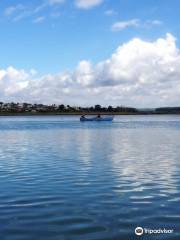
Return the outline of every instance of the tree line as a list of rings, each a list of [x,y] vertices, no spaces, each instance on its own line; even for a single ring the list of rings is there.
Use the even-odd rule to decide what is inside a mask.
[[[12,102],[10,103],[6,103],[0,102],[0,111],[3,112],[60,112],[64,113],[69,112],[73,112],[77,113],[84,112],[90,113],[92,112],[96,112],[103,113],[101,112],[107,113],[105,112],[114,113],[120,112],[131,113],[136,113],[139,111],[135,108],[122,106],[117,106],[115,107],[111,106],[105,107],[98,104],[94,106],[88,107],[73,106],[61,104],[59,105],[54,104],[50,105],[39,104],[21,103],[16,103]]]

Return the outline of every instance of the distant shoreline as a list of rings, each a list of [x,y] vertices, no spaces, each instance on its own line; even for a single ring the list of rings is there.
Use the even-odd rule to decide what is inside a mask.
[[[156,113],[158,112],[150,113],[141,112],[143,113],[138,112],[136,113],[116,112],[100,112],[102,113],[96,112],[61,112],[44,112],[46,113],[40,112],[33,113],[31,112],[27,112],[13,113],[8,112],[4,113],[0,113],[0,117],[3,116],[72,116],[91,115],[99,115],[97,114],[106,115],[122,116],[129,115],[134,115],[132,116],[141,115],[180,115],[180,113]]]

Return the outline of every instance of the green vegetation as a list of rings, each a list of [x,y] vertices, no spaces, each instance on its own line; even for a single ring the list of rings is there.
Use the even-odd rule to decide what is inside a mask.
[[[113,106],[104,107],[100,105],[97,105],[89,107],[83,107],[66,105],[62,104],[58,105],[53,104],[53,105],[36,104],[26,103],[6,103],[0,102],[0,115],[68,115],[72,114],[76,115],[85,114],[89,114],[89,115],[98,113],[105,114],[125,115],[132,114],[180,114],[180,107],[168,107],[152,109],[139,109],[130,107],[120,106],[113,107]]]
[[[76,107],[68,105],[66,106],[62,104],[60,105],[54,105],[56,104],[50,105],[39,104],[21,103],[6,103],[0,102],[0,114],[3,115],[37,115],[41,114],[45,115],[56,114],[83,114],[81,113],[88,114],[95,114],[100,113],[107,114],[111,113],[112,114],[137,114],[138,110],[134,108],[120,106],[114,107],[110,106],[106,107],[102,107],[101,105],[97,105],[90,107]]]

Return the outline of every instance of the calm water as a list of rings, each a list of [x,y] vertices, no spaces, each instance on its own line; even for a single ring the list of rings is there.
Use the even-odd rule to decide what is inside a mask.
[[[0,117],[0,240],[7,240],[86,240],[113,240],[136,239],[134,232],[135,227],[140,226],[153,229],[161,228],[174,229],[174,234],[158,235],[147,235],[142,239],[180,239],[180,116],[130,116],[116,117],[113,123],[104,122],[81,123],[77,117]]]

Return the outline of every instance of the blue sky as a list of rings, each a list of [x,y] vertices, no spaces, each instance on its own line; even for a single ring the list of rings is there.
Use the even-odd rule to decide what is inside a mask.
[[[179,32],[180,28],[179,21],[179,12],[180,4],[179,0],[147,0],[149,1],[139,0],[135,1],[131,0],[105,0],[100,4],[88,9],[78,8],[73,0],[67,0],[63,3],[48,5],[34,14],[33,11],[44,4],[47,0],[21,1],[23,0],[0,1],[1,17],[0,23],[1,33],[1,39],[0,50],[2,58],[0,60],[0,66],[5,67],[12,65],[18,68],[22,68],[26,69],[33,68],[37,69],[39,73],[55,72],[65,69],[73,69],[80,60],[85,59],[95,62],[108,58],[115,49],[121,44],[136,36],[145,39],[154,39],[167,33],[165,32],[170,32],[179,38]],[[143,22],[157,20],[163,23],[157,26],[129,28],[115,32],[111,31],[111,27],[115,22],[122,21],[127,21],[133,19],[138,19]],[[8,10],[13,7],[18,9],[7,15]],[[27,16],[22,14],[27,11],[31,11]],[[22,18],[17,18],[22,15]]]
[[[29,1],[13,0],[0,1],[0,27],[1,31],[0,46],[0,99],[7,101],[20,101],[58,103],[88,105],[99,103],[103,104],[139,106],[146,107],[169,105],[177,105],[180,91],[179,81],[180,77],[179,66],[180,62],[179,43],[180,34],[179,14],[180,0],[69,0],[35,0]]]

